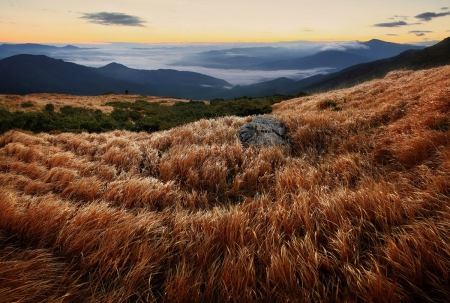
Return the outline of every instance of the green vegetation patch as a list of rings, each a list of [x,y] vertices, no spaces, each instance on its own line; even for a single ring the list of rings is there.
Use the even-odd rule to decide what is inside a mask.
[[[21,107],[23,108],[27,108],[35,106],[32,104],[34,103],[28,102],[23,102],[22,104],[21,102]]]
[[[0,110],[0,134],[12,129],[21,129],[36,132],[48,132],[52,131],[71,132],[104,132],[117,129],[135,131],[145,131],[149,132],[169,129],[181,125],[203,119],[233,115],[242,116],[265,114],[272,112],[272,104],[291,98],[293,96],[276,95],[271,97],[255,98],[244,97],[228,101],[220,99],[214,99],[208,104],[200,101],[178,102],[171,106],[162,105],[158,103],[139,100],[132,103],[128,102],[110,102],[106,104],[115,108],[111,114],[106,114],[99,110],[68,106],[61,107],[59,112],[54,112],[54,104],[47,104],[42,112],[31,112]]]

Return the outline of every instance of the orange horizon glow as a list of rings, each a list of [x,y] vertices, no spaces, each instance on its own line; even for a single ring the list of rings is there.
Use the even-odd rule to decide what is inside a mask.
[[[325,42],[342,41],[365,41],[376,39],[399,43],[421,43],[429,41],[440,41],[450,35],[448,0],[432,0],[411,6],[409,0],[381,0],[376,3],[363,0],[347,0],[343,3],[327,3],[326,7],[314,0],[279,0],[275,6],[270,0],[249,0],[245,2],[234,0],[212,3],[206,0],[197,0],[192,3],[174,0],[159,1],[153,0],[146,1],[140,0],[115,0],[107,6],[88,0],[80,0],[75,4],[62,3],[55,0],[43,0],[38,3],[30,0],[22,0],[15,2],[0,2],[0,41],[8,43],[95,44],[118,42],[135,43],[268,43],[298,41]],[[422,13],[431,13],[439,17],[432,17],[428,19],[417,19]],[[105,19],[98,19],[102,13],[108,15]],[[124,21],[113,19],[122,16],[126,17]],[[379,26],[386,23],[388,27]]]
[[[374,37],[337,37],[325,39],[305,39],[299,38],[285,39],[249,40],[203,40],[156,40],[152,41],[138,40],[123,40],[117,41],[113,40],[109,41],[69,40],[26,39],[18,39],[10,40],[0,39],[0,43],[15,44],[29,43],[44,44],[75,44],[98,45],[108,45],[114,43],[131,43],[154,44],[180,45],[193,44],[202,44],[209,45],[207,44],[248,43],[271,43],[294,42],[300,41],[317,42],[332,42],[355,41],[360,41],[362,42],[377,39],[389,42],[400,43],[421,43],[426,42],[420,39],[410,39],[403,37]],[[438,39],[439,41],[445,39],[446,37],[442,39]]]

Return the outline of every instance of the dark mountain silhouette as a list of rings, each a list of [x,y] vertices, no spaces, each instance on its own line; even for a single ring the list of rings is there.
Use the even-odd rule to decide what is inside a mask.
[[[50,58],[43,55],[17,55],[0,60],[0,93],[17,94],[23,94],[44,92],[49,93],[62,93],[78,95],[96,95],[111,92],[121,92],[127,89],[134,91],[145,89],[145,87],[133,83],[114,79],[103,76],[94,68],[88,67],[66,62],[62,60]]]
[[[442,41],[417,53],[408,60],[404,61],[404,66],[409,67],[413,70],[430,68],[450,64],[450,36]]]
[[[43,92],[52,93],[64,93],[78,95],[97,95],[110,92],[121,93],[128,89],[130,93],[201,99],[210,99],[227,90],[225,86],[231,86],[228,82],[201,74],[195,73],[170,70],[144,71],[131,69],[119,64],[110,64],[102,68],[94,68],[66,62],[41,55],[16,55],[0,61],[0,93],[23,94]]]
[[[264,70],[297,70],[320,68],[326,67],[340,70],[346,67],[365,62],[371,61],[371,58],[356,54],[352,54],[344,51],[331,50],[329,51],[322,51],[310,56],[294,59],[281,60],[272,62],[267,62],[253,67]]]
[[[168,96],[184,98],[199,99],[207,99],[214,98],[218,93],[222,93],[233,86],[225,80],[219,79],[199,73],[194,72],[180,71],[168,69],[150,70],[145,70],[133,69],[117,63],[112,63],[98,69],[99,73],[104,76],[119,80],[130,81],[145,87],[150,90],[149,94],[160,96]]]
[[[282,94],[286,89],[286,87],[290,87],[296,84],[297,81],[284,77],[273,80],[257,83],[249,85],[241,86],[239,85],[234,87],[230,90],[228,92],[224,92],[220,97],[226,99],[231,99],[237,97],[245,96],[258,97],[271,96],[277,94]]]
[[[372,61],[391,57],[398,55],[403,52],[409,50],[420,50],[425,48],[424,46],[420,46],[409,44],[401,44],[389,42],[384,41],[376,39],[372,39],[372,40],[365,42],[360,43],[368,48],[347,49],[346,52],[357,54],[368,57],[372,59]]]
[[[365,81],[377,78],[382,78],[390,71],[403,68],[401,66],[403,62],[415,54],[419,50],[408,50],[394,57],[378,60],[372,62],[356,65],[343,70],[342,71],[325,75],[316,82],[307,84],[298,80],[297,85],[303,90],[307,90],[311,92],[316,92],[339,88],[349,87]],[[296,91],[298,88],[292,89],[289,91]]]
[[[113,62],[103,67],[98,68],[99,73],[112,78],[132,81],[140,84],[173,85],[202,85],[205,87],[211,87],[222,88],[232,85],[224,80],[219,79],[199,73],[194,72],[180,71],[170,69],[148,70],[142,70],[129,68],[121,64]]]

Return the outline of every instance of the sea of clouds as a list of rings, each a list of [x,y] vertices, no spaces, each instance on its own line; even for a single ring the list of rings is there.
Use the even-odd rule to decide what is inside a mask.
[[[323,43],[303,41],[283,42],[266,44],[258,43],[206,43],[172,44],[112,43],[86,44],[74,44],[83,49],[76,51],[62,50],[51,55],[55,58],[91,67],[101,67],[113,62],[122,64],[130,68],[150,70],[163,69],[171,69],[196,72],[223,79],[234,85],[244,85],[271,80],[282,77],[286,77],[295,80],[300,80],[321,73],[333,72],[333,69],[325,68],[302,70],[276,70],[272,71],[258,70],[232,69],[209,68],[197,66],[183,66],[174,64],[189,55],[214,50],[221,50],[235,48],[268,46],[298,50],[299,52],[312,54],[321,50],[334,49],[354,48],[359,46],[357,42],[341,43]]]

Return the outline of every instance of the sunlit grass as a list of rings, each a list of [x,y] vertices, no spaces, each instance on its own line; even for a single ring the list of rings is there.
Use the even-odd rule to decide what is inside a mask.
[[[450,296],[450,131],[450,66],[417,72],[403,71],[389,73],[385,79],[375,80],[350,88],[286,101],[275,105],[271,116],[282,121],[288,128],[291,147],[244,147],[239,141],[239,129],[253,117],[231,117],[203,120],[166,131],[149,134],[117,131],[100,134],[34,134],[18,131],[7,131],[0,140],[0,302],[386,302],[446,302]]]

